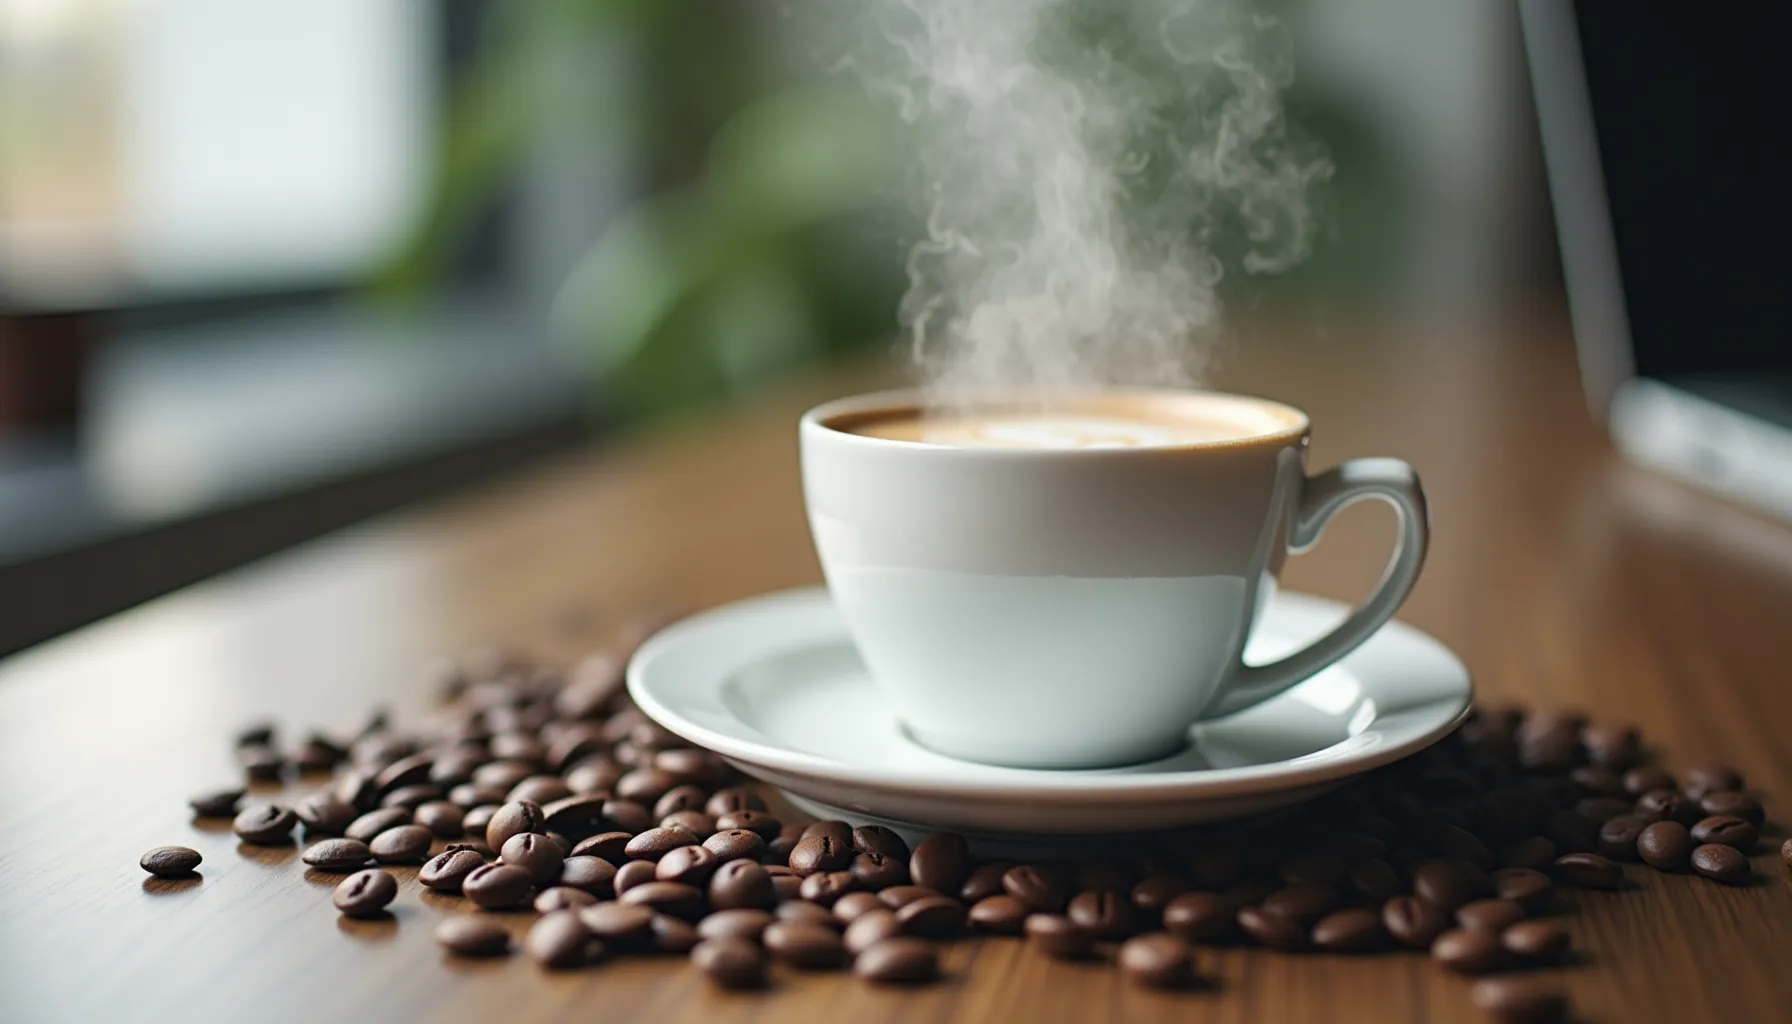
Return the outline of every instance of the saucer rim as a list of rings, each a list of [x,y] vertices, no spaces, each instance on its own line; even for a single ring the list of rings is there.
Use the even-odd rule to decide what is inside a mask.
[[[1119,803],[1151,804],[1178,798],[1218,799],[1270,793],[1362,774],[1428,748],[1458,728],[1470,713],[1475,690],[1472,675],[1453,650],[1430,634],[1392,619],[1344,659],[1345,663],[1376,642],[1420,643],[1437,648],[1459,673],[1458,707],[1432,725],[1396,743],[1386,743],[1314,765],[1297,765],[1298,758],[1232,768],[1188,769],[1136,774],[1108,774],[1112,769],[1023,769],[942,756],[976,770],[1024,773],[1035,778],[952,780],[844,762],[795,749],[742,739],[715,731],[676,712],[656,696],[646,678],[661,652],[717,621],[773,605],[833,606],[826,586],[807,586],[770,592],[712,607],[666,627],[639,646],[627,664],[626,690],[643,713],[670,732],[735,762],[872,793],[933,794],[956,801],[995,802],[1019,799],[1054,804],[1087,803],[1092,797]],[[1273,601],[1341,617],[1351,606],[1319,596],[1282,588]]]

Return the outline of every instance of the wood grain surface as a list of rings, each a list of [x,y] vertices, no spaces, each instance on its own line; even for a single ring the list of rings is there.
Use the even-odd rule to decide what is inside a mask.
[[[1049,962],[1010,939],[952,944],[944,983],[912,992],[876,991],[846,976],[779,974],[764,995],[714,992],[679,958],[626,960],[552,976],[522,958],[472,963],[446,960],[430,938],[433,921],[457,907],[406,881],[390,922],[342,921],[328,904],[333,878],[307,877],[293,849],[242,848],[224,826],[195,827],[183,803],[188,793],[236,778],[226,738],[238,724],[269,715],[291,728],[352,728],[376,702],[414,719],[433,701],[417,670],[428,655],[495,640],[565,659],[606,641],[641,616],[683,611],[820,579],[799,505],[794,418],[808,402],[877,384],[884,373],[824,372],[739,404],[670,423],[434,508],[391,517],[189,589],[17,656],[0,666],[0,1021],[99,1020],[279,1021],[840,1020],[1444,1021],[1475,1018],[1466,983],[1416,955],[1355,958],[1229,950],[1202,954],[1212,987],[1173,996],[1132,990],[1107,966]],[[1410,329],[1240,344],[1217,383],[1298,403],[1315,415],[1314,467],[1369,453],[1402,456],[1420,467],[1432,499],[1436,540],[1424,576],[1401,617],[1450,643],[1474,671],[1482,697],[1585,710],[1640,725],[1673,769],[1714,758],[1742,767],[1777,821],[1792,799],[1792,531],[1622,465],[1584,413],[1565,330],[1551,321],[1476,333]],[[1784,833],[1770,827],[1752,887],[1733,889],[1633,868],[1630,892],[1580,894],[1566,922],[1585,961],[1562,972],[1584,1017],[1615,1021],[1774,1020],[1792,1013],[1792,882],[1770,853]],[[1392,529],[1383,512],[1361,506],[1345,513],[1314,552],[1291,561],[1286,585],[1344,599],[1364,594],[1381,566]],[[145,848],[177,842],[204,852],[201,881],[149,882],[135,863]]]

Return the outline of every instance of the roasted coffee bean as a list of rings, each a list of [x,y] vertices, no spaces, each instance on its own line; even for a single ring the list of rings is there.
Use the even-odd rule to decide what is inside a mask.
[[[614,892],[619,896],[628,889],[657,879],[657,863],[650,861],[631,861],[618,868],[612,882]]]
[[[238,810],[238,806],[245,792],[240,786],[196,794],[187,801],[195,814],[201,817],[234,817]]]
[[[771,875],[771,881],[778,901],[801,899],[803,876],[789,875]]]
[[[521,833],[508,839],[499,853],[501,862],[521,868],[529,874],[533,883],[539,888],[554,884],[560,877],[564,859],[563,850],[544,836],[533,833]]]
[[[911,854],[907,843],[894,831],[882,826],[866,825],[853,829],[851,835],[852,847],[857,854],[874,853],[905,863]]]
[[[622,774],[622,768],[606,757],[601,756],[596,758],[589,758],[567,769],[564,777],[569,787],[575,794],[590,795],[613,792],[614,785]]]
[[[533,902],[534,911],[539,914],[547,914],[561,910],[574,910],[597,903],[597,897],[585,890],[564,886],[555,886],[538,892]]]
[[[1744,884],[1751,879],[1751,870],[1747,858],[1735,848],[1727,845],[1707,844],[1698,846],[1691,852],[1690,861],[1693,870],[1700,875],[1727,884]]]
[[[1660,870],[1677,871],[1685,869],[1695,842],[1685,826],[1676,821],[1664,820],[1649,825],[1639,832],[1635,845],[1635,853],[1646,863]]]
[[[657,862],[655,877],[660,880],[685,883],[697,887],[706,887],[717,865],[716,856],[703,846],[685,846],[670,851]]]
[[[1599,825],[1579,812],[1571,810],[1561,810],[1550,815],[1546,828],[1547,836],[1561,853],[1583,853],[1597,850]]]
[[[1067,905],[1066,914],[1073,922],[1099,939],[1121,939],[1137,931],[1137,916],[1129,897],[1113,891],[1084,891],[1071,899]]]
[[[1699,799],[1699,809],[1704,816],[1732,816],[1744,819],[1758,828],[1764,824],[1764,810],[1760,801],[1744,793],[1725,791],[1709,793]]]
[[[767,839],[767,851],[761,858],[762,863],[787,867],[790,854],[802,839],[800,826],[789,826],[782,829],[777,836]]]
[[[1635,801],[1619,797],[1590,797],[1577,802],[1574,808],[1576,812],[1598,824],[1602,825],[1621,815],[1630,815]]]
[[[844,962],[846,951],[840,934],[830,927],[810,922],[794,921],[778,921],[765,928],[762,939],[765,948],[775,960],[799,969],[812,970],[837,968]]]
[[[412,824],[395,826],[378,834],[367,845],[374,858],[384,864],[419,864],[427,859],[435,837],[428,829]]]
[[[746,809],[728,812],[715,816],[715,827],[717,831],[742,830],[753,832],[761,837],[768,846],[780,837],[784,827],[780,821],[764,811]],[[800,835],[791,840],[792,848]]]
[[[651,934],[651,946],[655,951],[665,953],[685,953],[692,949],[701,939],[695,927],[688,922],[663,914],[655,914],[652,918],[650,930]]]
[[[450,790],[471,780],[472,773],[483,761],[483,753],[468,750],[447,752],[437,757],[429,772],[428,779],[430,783],[446,790]]]
[[[373,858],[368,845],[358,840],[343,838],[333,838],[320,841],[306,848],[302,855],[303,862],[313,869],[324,873],[350,873],[368,867]]]
[[[1163,907],[1162,920],[1165,930],[1194,942],[1209,942],[1221,939],[1232,932],[1237,908],[1230,900],[1220,894],[1209,892],[1183,892],[1174,897]]]
[[[700,811],[680,811],[668,815],[659,821],[659,827],[681,828],[695,836],[699,842],[708,838],[715,833],[715,819]]]
[[[346,917],[370,917],[382,913],[398,894],[397,881],[386,871],[375,868],[360,871],[343,880],[334,890],[333,903],[336,909]]]
[[[722,938],[700,941],[690,952],[691,962],[717,986],[730,989],[763,988],[767,977],[765,953],[754,943],[740,938]]]
[[[967,916],[969,925],[977,931],[991,934],[1010,935],[1021,935],[1026,917],[1031,912],[1025,904],[1011,896],[1004,893],[986,897],[971,906]]]
[[[1381,915],[1382,923],[1394,940],[1408,948],[1427,949],[1446,928],[1446,918],[1436,906],[1417,897],[1402,896],[1391,899],[1383,905]]]
[[[501,789],[482,787],[471,784],[461,784],[450,789],[447,794],[448,801],[463,809],[466,816],[463,826],[471,829],[469,823],[476,809],[481,809],[482,817],[477,833],[483,838],[484,825],[503,802],[505,791]]]
[[[1700,765],[1687,770],[1682,788],[1687,797],[1698,800],[1712,793],[1738,791],[1744,787],[1744,780],[1740,772],[1731,767],[1723,765]]]
[[[577,856],[587,855],[600,858],[617,867],[627,863],[629,858],[625,848],[634,835],[626,832],[614,831],[599,834],[580,841],[573,848],[570,855]]]
[[[249,779],[260,781],[274,781],[279,779],[288,762],[278,750],[268,746],[249,746],[238,750],[238,761]]]
[[[1621,776],[1612,768],[1599,765],[1590,765],[1574,769],[1568,777],[1589,796],[1620,797],[1626,794]]]
[[[850,868],[853,858],[849,840],[844,843],[829,833],[810,834],[800,841],[789,855],[789,867],[799,874],[805,876],[817,873],[842,871]]]
[[[620,892],[619,898],[621,902],[645,906],[659,913],[663,913],[689,921],[695,921],[703,915],[706,901],[702,891],[690,885],[656,880],[637,885]]]
[[[1491,898],[1472,901],[1458,908],[1455,914],[1455,919],[1459,927],[1499,934],[1508,926],[1521,920],[1527,915],[1525,909],[1515,901]]]
[[[848,953],[855,956],[871,946],[885,939],[895,937],[901,933],[894,911],[883,909],[863,914],[852,922],[843,932],[843,942]]]
[[[1501,943],[1509,953],[1528,963],[1547,963],[1556,961],[1565,953],[1569,945],[1569,938],[1566,932],[1551,922],[1535,920],[1515,922],[1501,932]]]
[[[1621,886],[1624,877],[1621,866],[1613,861],[1600,855],[1588,853],[1572,853],[1558,858],[1553,866],[1553,872],[1556,877],[1581,888],[1600,889],[1615,889]]]
[[[449,849],[426,862],[419,872],[418,879],[421,884],[430,889],[443,892],[459,892],[466,877],[473,871],[485,864],[485,860],[477,853],[467,849]]]
[[[434,934],[437,942],[452,954],[463,956],[495,956],[507,953],[511,944],[507,929],[487,918],[463,914],[446,918],[437,925]]]
[[[819,835],[826,836],[835,841],[836,845],[849,849],[851,848],[851,826],[847,822],[839,820],[823,820],[809,823],[803,826],[800,835],[803,839]]]
[[[1045,953],[1055,958],[1064,959],[1080,958],[1089,955],[1093,947],[1094,937],[1063,915],[1043,913],[1032,913],[1025,920],[1023,927],[1029,941]]]
[[[696,811],[701,812],[707,799],[707,793],[703,788],[690,784],[683,784],[666,791],[655,803],[653,807],[654,816],[662,819],[668,815],[683,811]]]
[[[440,799],[443,793],[436,787],[427,784],[415,786],[402,787],[387,794],[381,799],[381,806],[390,807],[402,807],[413,810],[426,803]]]
[[[1620,769],[1635,763],[1641,757],[1641,746],[1639,733],[1634,726],[1595,723],[1587,726],[1582,733],[1581,739],[1591,761],[1598,765]]]
[[[874,893],[866,891],[848,892],[837,898],[831,909],[832,917],[843,927],[864,913],[880,909],[887,909]],[[793,901],[800,903],[808,901]]]
[[[591,961],[601,946],[584,925],[576,912],[570,909],[559,909],[545,914],[533,924],[525,937],[524,948],[530,957],[543,967],[556,969],[580,966]]]
[[[958,901],[942,896],[934,896],[909,902],[894,912],[902,934],[924,938],[939,939],[954,938],[964,933],[967,920],[967,911]]]
[[[1658,766],[1646,765],[1628,770],[1621,778],[1624,792],[1634,797],[1640,797],[1646,793],[1657,790],[1671,790],[1676,788],[1676,782],[1673,776]]]
[[[731,812],[752,811],[763,813],[768,809],[762,798],[753,790],[742,787],[731,787],[718,790],[710,796],[704,807],[706,812],[719,818]]]
[[[1473,974],[1484,973],[1498,969],[1506,963],[1506,953],[1497,934],[1472,929],[1456,929],[1442,933],[1431,946],[1431,956],[1443,966],[1458,973]]]
[[[378,805],[380,793],[376,780],[377,771],[358,768],[353,768],[338,774],[332,788],[335,795],[341,800],[357,810],[364,812],[372,809]]]
[[[893,910],[917,899],[942,895],[941,893],[927,886],[911,885],[889,887],[878,893],[880,900]]]
[[[345,837],[371,843],[378,835],[391,829],[412,823],[414,819],[413,812],[405,808],[393,807],[373,810],[359,816],[344,829]]]
[[[1115,958],[1121,973],[1134,983],[1151,988],[1182,988],[1195,981],[1194,952],[1185,940],[1165,932],[1155,932],[1130,938],[1121,945]]]
[[[293,829],[299,821],[293,811],[280,804],[261,804],[251,806],[240,812],[233,821],[232,828],[236,835],[247,843],[259,845],[283,845],[291,841]]]
[[[1626,813],[1611,818],[1601,826],[1599,838],[1598,852],[1605,857],[1616,860],[1634,860],[1638,858],[1637,840],[1651,823],[1633,814]]]
[[[1306,948],[1309,940],[1305,925],[1286,915],[1263,910],[1257,907],[1245,907],[1237,912],[1236,921],[1240,929],[1256,941],[1268,947],[1286,952],[1298,951]]]
[[[718,864],[726,861],[742,859],[757,861],[765,850],[765,842],[758,834],[744,829],[735,829],[715,833],[704,840],[702,846],[713,854]]]
[[[832,909],[798,898],[779,902],[772,912],[778,920],[803,921],[821,924],[831,927],[838,927],[843,923]],[[862,893],[849,895],[868,895]]]
[[[719,865],[712,874],[708,889],[710,904],[717,909],[750,908],[769,908],[776,904],[777,896],[771,876],[760,865],[744,860],[732,860]]]
[[[775,918],[770,912],[762,909],[740,908],[718,911],[703,918],[696,926],[700,939],[725,938],[741,938],[757,942],[766,928],[774,922]]]
[[[465,814],[457,805],[446,801],[431,801],[418,806],[414,812],[414,822],[427,829],[438,838],[449,839],[459,838],[463,831],[462,822]]]
[[[1049,867],[1027,864],[1022,864],[1008,870],[1002,880],[1004,891],[1020,900],[1037,913],[1057,914],[1064,910],[1071,894],[1061,872]]]
[[[513,836],[525,833],[542,833],[546,827],[545,817],[541,806],[532,801],[519,800],[506,803],[493,813],[483,833],[487,842],[494,850],[502,850],[505,843]]]
[[[1157,872],[1146,876],[1135,884],[1130,891],[1130,897],[1135,908],[1149,920],[1159,919],[1170,902],[1178,896],[1191,890],[1194,886],[1188,879],[1178,874],[1163,872]]]
[[[1792,838],[1788,838],[1782,845],[1780,849],[1780,854],[1782,862],[1787,866],[1792,867]]]
[[[1478,980],[1471,991],[1471,999],[1477,1008],[1501,1021],[1511,1024],[1550,1024],[1567,1019],[1569,1002],[1566,993],[1555,983],[1535,977],[1503,977]]]
[[[509,730],[496,732],[488,742],[489,752],[494,759],[523,765],[532,772],[545,763],[546,750],[542,743],[534,736],[522,731],[517,731],[523,724],[520,720],[502,721],[488,715],[488,721],[493,727],[508,726]]]
[[[957,892],[969,877],[971,866],[969,849],[964,837],[956,833],[943,832],[931,835],[915,847],[909,861],[910,876],[914,884],[933,889],[940,893]]]
[[[657,752],[652,760],[654,767],[685,783],[699,783],[711,786],[724,778],[728,770],[725,764],[714,754],[706,750],[688,747],[675,747]]]
[[[1548,868],[1553,862],[1558,853],[1553,841],[1543,836],[1532,836],[1516,842],[1507,847],[1504,854],[1504,864],[1506,868],[1540,870]]]
[[[1696,802],[1675,790],[1661,789],[1647,792],[1637,799],[1634,810],[1635,814],[1649,821],[1674,820],[1689,826],[1699,820],[1701,813]]]
[[[1759,838],[1759,829],[1753,824],[1742,818],[1734,816],[1711,816],[1699,820],[1690,831],[1691,839],[1698,844],[1714,844],[1732,847],[1746,854],[1753,850]]]
[[[409,786],[428,783],[434,759],[431,755],[418,754],[395,759],[379,771],[374,780],[381,795]]]
[[[1490,887],[1488,876],[1478,868],[1461,861],[1435,860],[1423,863],[1415,870],[1412,883],[1413,894],[1431,904],[1446,915],[1453,913],[1456,908],[1487,893]]]
[[[874,891],[909,883],[909,871],[905,859],[899,859],[876,852],[859,853],[851,862],[850,869],[860,888]]]
[[[494,863],[479,866],[465,876],[461,884],[462,893],[479,907],[492,910],[506,910],[521,906],[528,898],[533,887],[529,872],[512,865]]]
[[[625,846],[625,855],[636,860],[657,861],[673,850],[681,847],[698,845],[700,841],[696,835],[685,829],[674,826],[650,829],[632,837]]]
[[[650,938],[655,915],[651,908],[611,901],[598,903],[578,911],[580,919],[592,934],[607,944],[621,948],[638,947],[646,944]]]
[[[856,975],[870,982],[884,984],[917,984],[934,981],[939,975],[938,954],[931,944],[923,940],[898,936],[884,939],[867,947],[856,955],[853,968]]]
[[[857,881],[851,873],[846,871],[816,873],[802,877],[798,889],[801,898],[829,907],[841,896],[858,889]]]
[[[678,784],[679,780],[667,773],[651,766],[635,768],[625,773],[617,782],[614,788],[615,795],[619,798],[636,802],[645,805],[652,805],[665,793]]]
[[[591,856],[569,856],[562,863],[558,885],[580,889],[603,900],[614,896],[614,885],[617,869],[607,861]]]
[[[164,878],[179,878],[191,875],[203,859],[199,852],[183,846],[161,846],[152,849],[143,854],[139,862],[141,869],[153,875]]]
[[[1315,947],[1328,952],[1355,953],[1374,951],[1386,945],[1388,936],[1380,917],[1374,910],[1354,908],[1334,912],[1322,918],[1312,928],[1311,939]]]
[[[316,791],[303,797],[293,806],[294,813],[309,833],[324,835],[339,835],[355,820],[356,814],[353,808],[329,791]]]
[[[1266,913],[1276,914],[1302,925],[1309,925],[1336,907],[1338,900],[1335,892],[1325,886],[1313,883],[1296,883],[1284,887],[1270,894],[1259,903],[1259,908]]]
[[[605,794],[585,794],[565,795],[545,803],[540,808],[545,830],[583,839],[610,829],[612,825],[605,812],[612,801]]]
[[[1516,903],[1529,914],[1539,914],[1547,912],[1553,902],[1553,885],[1547,875],[1540,871],[1526,868],[1511,868],[1495,872],[1492,877],[1495,894],[1498,898]]]

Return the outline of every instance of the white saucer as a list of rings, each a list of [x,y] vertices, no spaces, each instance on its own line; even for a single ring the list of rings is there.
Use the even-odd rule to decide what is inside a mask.
[[[675,734],[719,753],[745,773],[783,789],[800,808],[822,816],[889,824],[902,829],[946,829],[1020,839],[1163,829],[1266,811],[1307,799],[1362,773],[1424,748],[1454,730],[1466,714],[1473,688],[1465,666],[1437,640],[1395,621],[1341,662],[1258,707],[1192,728],[1188,749],[1161,760],[1111,769],[1064,771],[994,767],[946,757],[913,743],[893,718],[867,673],[825,588],[773,593],[704,612],[661,631],[638,650],[628,669],[629,692],[644,712]],[[1277,657],[1331,628],[1349,609],[1330,600],[1284,592],[1275,598],[1246,652],[1251,662]]]

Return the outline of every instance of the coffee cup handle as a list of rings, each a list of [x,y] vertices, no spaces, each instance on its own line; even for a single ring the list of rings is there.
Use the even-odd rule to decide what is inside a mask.
[[[1404,461],[1390,458],[1354,459],[1307,479],[1290,529],[1290,550],[1296,554],[1314,545],[1331,518],[1344,507],[1362,499],[1379,499],[1395,507],[1400,530],[1392,556],[1378,586],[1369,599],[1335,628],[1296,653],[1261,666],[1241,665],[1219,698],[1203,712],[1203,719],[1229,715],[1276,695],[1349,654],[1391,618],[1408,595],[1419,574],[1429,543],[1428,503],[1414,468]]]

